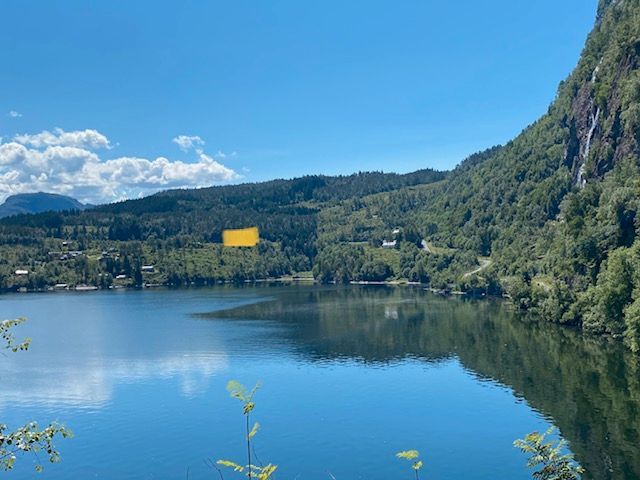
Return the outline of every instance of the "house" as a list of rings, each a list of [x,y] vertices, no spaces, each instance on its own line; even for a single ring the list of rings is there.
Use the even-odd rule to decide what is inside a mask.
[[[382,247],[385,248],[395,248],[397,244],[397,240],[389,241],[384,240],[382,244]]]
[[[394,234],[392,235],[397,235],[401,232],[400,228],[397,228],[393,229],[392,233]]]
[[[141,271],[144,272],[150,272],[148,273],[154,272],[154,266],[152,265],[144,265],[141,267]]]
[[[115,277],[116,280],[122,280],[127,279],[127,275],[123,274],[120,274]]]
[[[19,269],[15,271],[15,275],[22,276],[28,275],[30,271],[26,270]]]

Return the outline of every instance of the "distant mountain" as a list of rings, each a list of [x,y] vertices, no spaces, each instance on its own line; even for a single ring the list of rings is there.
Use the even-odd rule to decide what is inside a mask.
[[[86,205],[71,197],[57,194],[39,192],[37,193],[18,194],[8,197],[0,207],[0,218],[22,214],[38,213],[52,211],[83,210],[90,207],[90,205]]]

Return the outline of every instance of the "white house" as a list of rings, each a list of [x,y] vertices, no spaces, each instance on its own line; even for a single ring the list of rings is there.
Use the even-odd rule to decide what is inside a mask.
[[[29,271],[27,270],[22,270],[20,269],[15,271],[15,275],[22,276],[28,275],[29,273]]]
[[[395,248],[397,243],[397,240],[389,241],[384,240],[382,244],[382,247],[385,248]]]

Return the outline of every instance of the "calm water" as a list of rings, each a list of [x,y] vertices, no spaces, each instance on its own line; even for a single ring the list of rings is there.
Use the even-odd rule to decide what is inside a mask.
[[[395,451],[419,448],[425,460],[425,479],[529,479],[524,456],[511,446],[514,439],[555,424],[594,479],[640,478],[640,370],[621,347],[579,337],[573,331],[516,319],[502,302],[440,298],[415,289],[376,287],[257,287],[217,289],[6,295],[0,297],[1,317],[28,316],[30,321],[16,333],[34,339],[30,352],[0,356],[0,419],[13,427],[29,419],[63,421],[75,431],[75,439],[58,442],[64,460],[37,476],[26,458],[7,478],[86,479],[187,478],[219,478],[203,459],[244,459],[243,426],[240,403],[230,398],[224,388],[230,378],[249,384],[262,381],[254,417],[263,426],[255,441],[259,460],[280,464],[278,479],[365,479],[412,478],[407,466],[394,458]],[[228,471],[224,480],[239,477]]]

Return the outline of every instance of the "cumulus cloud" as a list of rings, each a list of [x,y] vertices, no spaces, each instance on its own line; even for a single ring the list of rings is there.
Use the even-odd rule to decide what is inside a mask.
[[[8,112],[7,115],[8,116],[12,118],[18,118],[23,116],[21,113],[14,110],[12,110]]]
[[[172,140],[172,141],[178,145],[180,149],[186,152],[191,149],[198,146],[204,146],[205,142],[198,136],[179,135]]]
[[[67,132],[57,127],[52,133],[46,130],[36,134],[24,134],[15,136],[14,141],[20,144],[26,145],[37,148],[41,148],[51,146],[59,146],[83,148],[98,149],[107,149],[111,147],[110,143],[106,136],[95,130],[89,129]]]
[[[237,179],[238,174],[198,148],[194,161],[173,160],[163,157],[152,159],[132,156],[111,158],[103,158],[95,151],[111,147],[107,137],[95,130],[67,131],[57,129],[52,132],[46,131],[34,134],[19,135],[4,144],[0,138],[0,201],[12,194],[27,192],[44,191],[69,195],[89,203],[102,203],[148,195],[164,189],[204,187]]]

